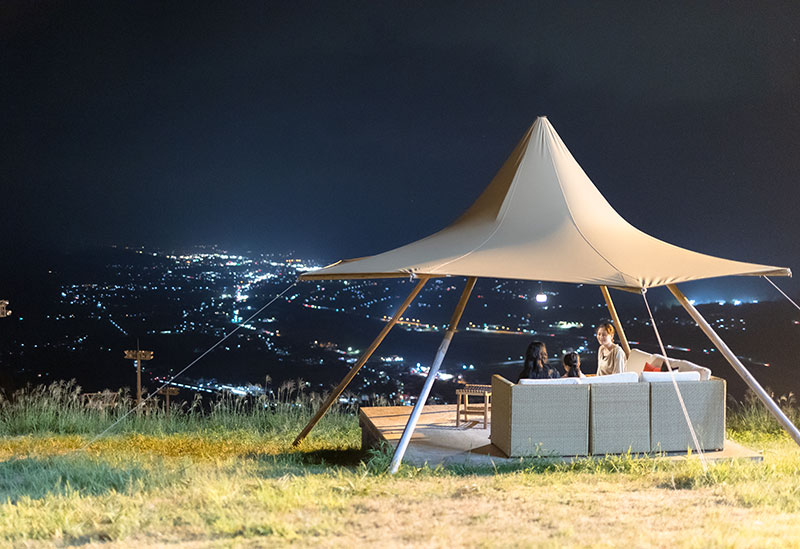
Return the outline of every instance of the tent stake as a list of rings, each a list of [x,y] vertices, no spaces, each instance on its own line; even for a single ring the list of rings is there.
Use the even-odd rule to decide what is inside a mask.
[[[403,313],[419,293],[427,281],[427,277],[420,279],[418,283],[404,301],[398,308],[392,318],[383,328],[379,334],[372,343],[359,358],[356,364],[337,386],[331,392],[315,415],[291,444],[296,447],[309,433],[350,383],[357,373],[378,347],[388,333],[400,318]]]
[[[477,279],[476,277],[469,277],[461,296],[452,316],[447,330],[439,347],[433,363],[430,368],[422,390],[412,412],[393,456],[389,471],[392,475],[397,472],[426,401],[430,393],[432,386],[464,310]]]
[[[715,346],[719,349],[725,358],[764,404],[799,446],[800,444],[800,432],[797,428],[788,418],[774,401],[728,347],[685,296],[675,285],[669,283],[667,287]]]
[[[607,286],[601,284],[600,288],[607,305],[607,307],[611,315],[612,319],[620,338],[620,342],[627,358],[630,354],[631,350],[621,322],[608,290]]]

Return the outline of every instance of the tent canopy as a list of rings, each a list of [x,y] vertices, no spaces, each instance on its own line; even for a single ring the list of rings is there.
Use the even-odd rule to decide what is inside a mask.
[[[300,280],[365,278],[471,276],[589,284],[640,289],[714,277],[734,275],[792,275],[788,268],[732,261],[687,250],[654,238],[635,228],[619,215],[600,193],[572,156],[546,117],[538,117],[489,185],[472,206],[455,222],[433,235],[378,255],[341,261],[327,267],[301,275]]]

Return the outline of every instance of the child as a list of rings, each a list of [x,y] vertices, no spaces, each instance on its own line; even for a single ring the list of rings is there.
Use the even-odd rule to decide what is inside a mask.
[[[577,352],[567,352],[563,358],[563,365],[566,373],[561,377],[586,377],[580,370],[580,358]]]

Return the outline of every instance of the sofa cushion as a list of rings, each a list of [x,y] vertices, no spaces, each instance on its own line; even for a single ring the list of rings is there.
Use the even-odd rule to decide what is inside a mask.
[[[654,359],[652,355],[638,349],[631,349],[630,353],[626,361],[625,368],[625,372],[641,372],[647,362],[653,363]]]
[[[647,353],[638,349],[632,349],[626,363],[625,372],[640,372],[645,371],[645,364],[649,364],[660,368],[665,364],[665,359],[664,355]],[[711,370],[707,368],[685,360],[670,358],[668,361],[673,370],[676,369],[681,372],[693,371],[700,372],[700,380],[709,380],[711,376]]]
[[[648,372],[646,371],[641,373],[641,380],[644,382],[671,382],[673,378],[677,381],[701,381],[701,375],[699,371],[676,372]]]
[[[524,378],[519,380],[518,385],[539,385],[580,384],[580,378],[573,378],[556,378],[540,379]]]
[[[657,372],[661,371],[661,370],[660,366],[655,366],[650,363],[651,362],[646,362],[642,371],[645,372]]]
[[[622,373],[600,376],[596,376],[581,378],[582,382],[587,384],[610,383],[635,383],[639,381],[638,374],[635,372],[626,372]]]

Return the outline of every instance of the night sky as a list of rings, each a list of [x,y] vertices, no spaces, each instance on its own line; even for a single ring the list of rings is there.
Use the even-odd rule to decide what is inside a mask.
[[[428,235],[454,220],[479,195],[537,115],[547,115],[584,170],[620,214],[643,231],[681,246],[725,257],[800,269],[800,232],[796,223],[800,190],[800,2],[729,2],[707,5],[661,3],[333,2],[21,2],[0,3],[1,220],[3,249],[70,249],[111,244],[169,247],[211,243],[242,250],[295,252],[330,260],[376,253]]]

